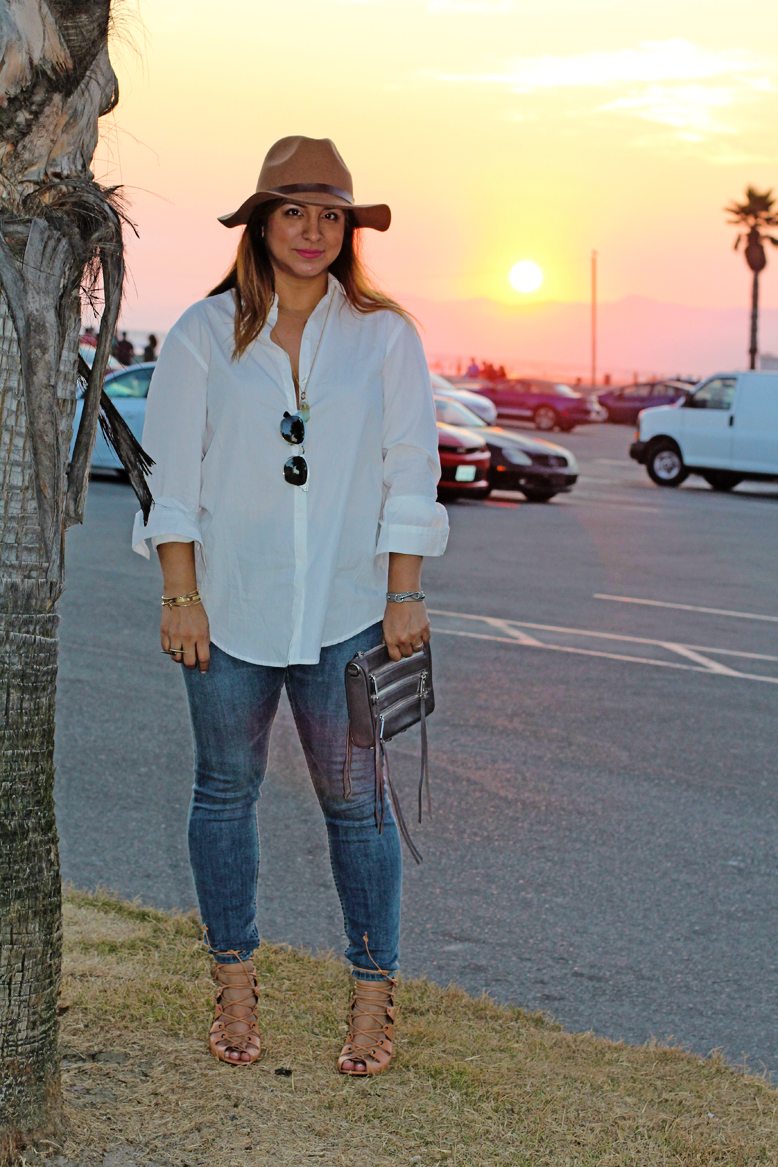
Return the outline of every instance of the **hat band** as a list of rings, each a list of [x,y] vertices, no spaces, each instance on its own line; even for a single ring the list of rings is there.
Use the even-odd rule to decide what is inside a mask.
[[[284,195],[299,193],[322,193],[339,198],[352,205],[354,201],[353,195],[343,189],[331,185],[320,183],[295,183],[272,188],[273,193]]]

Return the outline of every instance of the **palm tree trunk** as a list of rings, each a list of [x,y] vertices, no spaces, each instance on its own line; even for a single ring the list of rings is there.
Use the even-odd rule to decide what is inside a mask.
[[[118,87],[106,50],[110,0],[0,0],[5,67],[0,72],[0,1163],[8,1162],[28,1143],[57,1129],[61,1112],[56,1020],[61,950],[60,873],[53,793],[53,761],[58,643],[58,602],[64,586],[64,534],[67,526],[83,521],[87,479],[109,346],[118,314],[123,276],[121,221],[108,194],[95,183],[89,165],[97,139],[97,118],[115,105]],[[105,307],[71,467],[67,468],[75,408],[81,280],[100,259]]]
[[[56,1128],[59,1112],[59,1074],[56,1045],[56,1018],[61,946],[60,876],[53,794],[53,755],[59,619],[56,609],[62,579],[51,578],[41,539],[35,475],[22,376],[22,360],[15,326],[5,298],[0,298],[0,560],[0,699],[4,715],[0,727],[0,991],[2,995],[2,1024],[0,1028],[0,1159],[37,1135]],[[72,298],[58,392],[58,427],[63,434],[71,427],[75,405],[75,366],[78,329],[77,301]]]
[[[756,363],[758,352],[758,318],[759,296],[759,271],[753,271],[752,288],[751,322],[750,337],[750,347],[749,351],[750,359],[750,363],[749,368],[752,370],[756,369]]]

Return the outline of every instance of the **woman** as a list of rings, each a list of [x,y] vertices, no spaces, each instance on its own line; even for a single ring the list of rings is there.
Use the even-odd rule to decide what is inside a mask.
[[[244,1067],[258,1058],[255,902],[259,857],[256,811],[273,719],[285,684],[328,833],[332,869],[343,909],[354,986],[348,1037],[338,1060],[339,1071],[356,1076],[381,1072],[391,1060],[400,912],[401,852],[393,817],[379,834],[374,821],[374,770],[371,750],[354,750],[351,793],[345,797],[343,775],[348,727],[344,667],[355,654],[385,641],[393,660],[413,654],[431,636],[420,584],[422,557],[443,554],[447,537],[447,514],[435,500],[439,466],[430,380],[419,336],[398,305],[369,286],[357,254],[359,228],[388,229],[391,215],[385,205],[354,205],[351,175],[331,141],[289,137],[273,145],[263,164],[256,193],[222,223],[245,226],[233,268],[208,298],[193,305],[171,330],[161,351],[148,401],[143,443],[155,463],[150,485],[156,502],[147,525],[137,515],[132,545],[147,557],[146,536],[158,551],[164,584],[160,645],[174,662],[183,663],[195,745],[195,780],[189,826],[190,855],[207,945],[215,956],[218,993],[209,1047],[218,1059]]]

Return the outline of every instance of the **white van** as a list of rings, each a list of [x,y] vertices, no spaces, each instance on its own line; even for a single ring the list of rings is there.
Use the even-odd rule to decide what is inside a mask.
[[[689,397],[674,405],[647,409],[639,413],[637,439],[630,448],[630,456],[645,466],[651,479],[660,486],[676,487],[691,473],[700,474],[714,490],[728,491],[744,480],[778,480],[778,372],[750,372],[716,375],[701,383]]]

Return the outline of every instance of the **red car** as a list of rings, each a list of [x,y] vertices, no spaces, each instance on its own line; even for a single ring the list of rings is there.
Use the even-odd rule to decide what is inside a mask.
[[[438,423],[438,440],[441,465],[441,478],[437,488],[440,498],[449,499],[460,497],[483,497],[488,490],[488,473],[491,462],[491,454],[485,441],[473,431]]]

